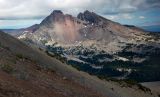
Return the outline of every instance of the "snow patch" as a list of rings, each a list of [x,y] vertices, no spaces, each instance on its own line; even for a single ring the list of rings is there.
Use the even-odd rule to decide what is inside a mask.
[[[118,57],[118,60],[127,61],[129,61],[129,59],[122,57]]]
[[[93,64],[89,66],[93,67],[91,68],[98,69],[103,69],[103,66],[97,66]]]
[[[24,34],[19,36],[18,39],[25,39],[26,37],[26,33]]]

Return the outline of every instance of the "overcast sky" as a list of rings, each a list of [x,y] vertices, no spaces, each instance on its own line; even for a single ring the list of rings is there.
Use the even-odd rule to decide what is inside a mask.
[[[88,10],[96,12],[96,13],[114,21],[119,22],[123,24],[137,25],[142,26],[155,25],[160,24],[160,0],[0,0],[0,28],[21,28],[30,26],[36,23],[39,23],[48,15],[54,10],[59,9],[57,10],[61,10],[65,13],[68,13],[73,15],[76,16],[79,12],[83,12],[84,10]]]

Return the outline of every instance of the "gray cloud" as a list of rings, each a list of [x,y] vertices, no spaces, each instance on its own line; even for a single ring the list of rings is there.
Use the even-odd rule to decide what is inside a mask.
[[[79,13],[81,11],[83,11],[87,9],[104,15],[108,14],[120,14],[118,13],[125,14],[135,12],[139,10],[146,10],[150,8],[160,7],[160,0],[0,0],[0,20],[19,19],[38,19],[43,18],[52,12],[53,10],[58,9],[59,9],[67,13],[69,13],[75,15]]]

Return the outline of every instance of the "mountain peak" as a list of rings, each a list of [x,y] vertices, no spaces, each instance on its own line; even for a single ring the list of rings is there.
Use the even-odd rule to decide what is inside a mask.
[[[99,19],[99,16],[93,12],[91,12],[87,10],[82,13],[79,13],[77,17],[78,18],[84,21],[86,21],[90,23],[98,23]]]
[[[48,25],[54,21],[58,21],[62,19],[64,15],[62,11],[60,10],[55,10],[41,22],[40,25],[43,25],[50,26]]]
[[[93,12],[88,11],[90,10],[86,10],[85,9],[84,14],[92,14]]]
[[[50,14],[62,14],[64,13],[60,10],[55,10]]]

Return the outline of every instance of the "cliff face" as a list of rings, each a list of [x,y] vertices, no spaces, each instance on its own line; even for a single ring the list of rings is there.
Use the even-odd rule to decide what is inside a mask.
[[[84,22],[70,15],[64,15],[61,11],[55,10],[57,11],[53,11],[49,16],[45,18],[39,26],[39,30],[38,28],[34,33],[35,33],[33,37],[32,36],[31,40],[32,38],[39,41],[40,40],[54,41],[69,42],[67,43],[73,42],[79,39],[80,39],[79,30],[84,27]]]

